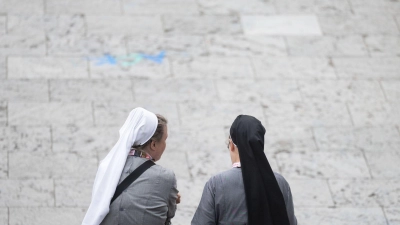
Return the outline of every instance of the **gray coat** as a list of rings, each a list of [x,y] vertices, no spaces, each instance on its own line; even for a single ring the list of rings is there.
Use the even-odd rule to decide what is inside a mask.
[[[166,220],[174,217],[176,209],[176,200],[178,191],[176,185],[176,179],[174,174],[172,171],[155,164],[147,170],[138,178],[111,204],[109,213],[100,225],[164,225]],[[123,180],[135,169],[148,159],[141,158],[134,156],[128,156],[119,183]]]
[[[239,168],[233,168],[211,177],[204,187],[203,193],[199,204],[191,223],[193,225],[243,225],[247,224],[247,210],[244,187],[241,169]],[[293,202],[290,187],[286,180],[279,173],[274,173],[283,195],[289,219],[291,225],[297,225],[297,221],[294,212]]]

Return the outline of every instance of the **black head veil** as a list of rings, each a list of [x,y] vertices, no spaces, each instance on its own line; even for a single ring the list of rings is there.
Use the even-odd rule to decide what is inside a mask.
[[[251,116],[243,115],[239,115],[233,123],[230,129],[230,133],[232,140],[238,147],[242,170],[248,213],[248,225],[263,225],[267,224],[280,225],[290,225],[283,196],[273,172],[267,159],[264,153],[264,141],[265,129],[259,120]]]

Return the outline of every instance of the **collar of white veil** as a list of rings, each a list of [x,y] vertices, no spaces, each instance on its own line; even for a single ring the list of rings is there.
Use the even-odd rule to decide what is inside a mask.
[[[131,147],[133,145],[141,145],[147,142],[154,134],[158,124],[158,120],[155,114],[139,107],[132,110],[125,122],[119,131],[120,138],[105,158],[101,161],[96,175],[92,192],[92,196],[91,203],[81,225],[96,225],[100,224],[109,211],[110,201],[114,193],[117,186],[124,166]]]

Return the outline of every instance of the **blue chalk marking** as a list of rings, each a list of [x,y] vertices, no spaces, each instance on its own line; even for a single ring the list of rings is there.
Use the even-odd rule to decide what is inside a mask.
[[[99,58],[97,62],[96,61],[96,65],[101,65],[105,64],[116,65],[117,63],[117,61],[115,57],[108,54],[105,54],[104,57]]]
[[[142,54],[143,58],[150,60],[159,64],[162,63],[163,60],[165,56],[165,51],[161,51],[158,55],[154,56],[150,55]]]
[[[106,54],[100,58],[88,57],[85,59],[96,61],[96,65],[102,65],[106,64],[115,65],[119,64],[125,67],[132,66],[137,64],[143,60],[147,60],[160,64],[162,63],[164,58],[165,58],[165,51],[161,51],[158,55],[139,54],[133,53],[123,56],[115,57],[109,54]]]

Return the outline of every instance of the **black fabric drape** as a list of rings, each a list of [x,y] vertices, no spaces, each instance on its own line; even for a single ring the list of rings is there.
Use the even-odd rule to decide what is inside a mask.
[[[239,149],[239,153],[245,190],[246,200],[248,212],[248,225],[290,225],[283,196],[273,172],[267,159],[264,153],[264,141],[265,129],[259,120],[251,116],[243,115],[239,115],[233,123],[230,129],[230,136]]]

